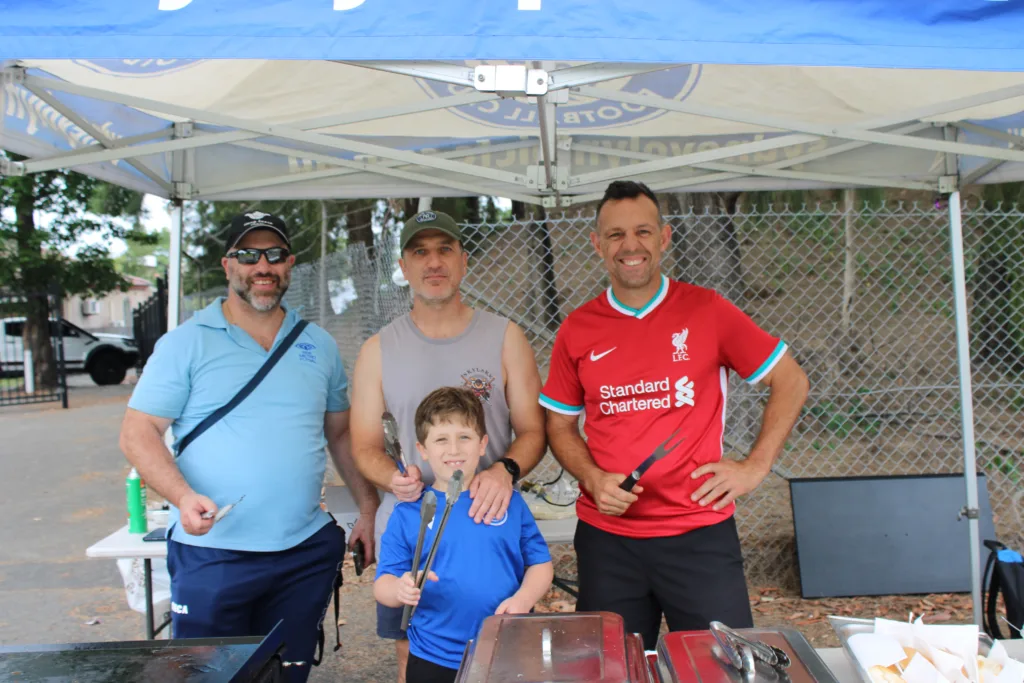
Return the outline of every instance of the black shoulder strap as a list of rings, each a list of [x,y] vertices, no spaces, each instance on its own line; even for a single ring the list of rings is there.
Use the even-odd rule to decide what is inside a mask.
[[[245,386],[227,403],[212,413],[180,441],[176,449],[176,455],[180,455],[195,439],[218,422],[242,402],[251,392],[255,390],[288,349],[292,346],[295,341],[308,324],[308,321],[300,320],[281,343],[266,360],[259,370]]]
[[[1003,639],[1000,627],[997,621],[997,612],[998,598],[1001,587],[998,571],[994,571],[998,556],[998,548],[986,541],[985,545],[991,550],[987,561],[982,582],[984,612],[983,617],[983,629],[991,638]]]

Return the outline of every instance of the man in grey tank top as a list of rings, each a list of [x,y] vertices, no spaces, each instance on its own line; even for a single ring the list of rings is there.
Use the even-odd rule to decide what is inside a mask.
[[[459,290],[469,259],[461,244],[461,230],[451,217],[441,212],[423,211],[406,222],[400,237],[402,271],[414,295],[412,311],[398,318],[368,340],[361,349],[354,371],[350,429],[354,458],[363,475],[386,492],[376,515],[375,536],[378,543],[396,501],[417,501],[425,485],[433,484],[433,473],[415,448],[414,410],[426,395],[441,386],[464,386],[472,389],[483,404],[490,443],[469,490],[474,501],[469,513],[477,523],[488,524],[503,517],[517,481],[537,465],[546,448],[545,416],[538,402],[541,383],[533,351],[520,327],[505,318],[469,307],[462,301]],[[378,636],[396,640],[399,683],[404,683],[408,644],[400,627],[402,610],[378,606]],[[405,477],[385,452],[381,415],[387,409],[399,423],[401,446],[411,468]]]

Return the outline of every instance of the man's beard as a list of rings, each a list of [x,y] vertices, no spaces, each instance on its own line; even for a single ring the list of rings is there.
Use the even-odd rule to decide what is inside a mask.
[[[255,310],[259,312],[269,312],[278,307],[290,284],[290,273],[281,278],[273,274],[265,273],[261,274],[257,273],[244,280],[237,277],[232,279],[232,288],[235,293]],[[277,281],[277,289],[272,292],[257,294],[252,294],[253,279],[271,279]]]
[[[414,288],[414,296],[420,299],[425,303],[432,306],[441,306],[450,303],[455,297],[460,288],[450,279],[450,288],[448,292],[443,294],[426,294],[427,288],[424,284],[423,291],[418,291]],[[439,274],[451,277],[449,271],[440,271],[435,274]],[[427,276],[435,273],[428,273],[423,276],[425,281]]]

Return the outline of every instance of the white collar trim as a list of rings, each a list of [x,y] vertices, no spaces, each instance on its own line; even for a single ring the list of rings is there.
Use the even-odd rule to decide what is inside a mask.
[[[666,275],[661,275],[661,285],[658,291],[652,299],[639,309],[635,309],[625,305],[618,301],[614,295],[612,287],[610,285],[606,291],[607,299],[612,308],[626,316],[642,319],[653,311],[667,296],[669,285],[669,280]]]

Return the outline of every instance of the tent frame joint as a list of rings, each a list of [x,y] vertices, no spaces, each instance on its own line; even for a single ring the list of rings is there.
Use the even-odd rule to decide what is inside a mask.
[[[194,121],[183,121],[173,123],[173,133],[172,138],[177,139],[192,138],[195,132],[195,126]]]
[[[173,184],[173,199],[189,200],[193,198],[198,194],[193,184],[189,182],[175,181]]]
[[[505,65],[480,65],[475,67],[472,79],[474,88],[479,92],[490,93],[496,93],[504,97],[527,96],[543,96],[548,92],[549,84],[549,75],[544,69],[531,69],[524,65],[507,64]]]
[[[955,175],[949,175],[947,176],[941,176],[938,180],[938,189],[941,194],[950,194],[959,190],[959,178]]]
[[[0,177],[23,177],[26,173],[24,163],[11,160],[5,157],[0,157]]]
[[[0,69],[0,87],[7,85],[19,85],[25,83],[26,73],[26,68],[19,66],[11,66],[6,68]]]

